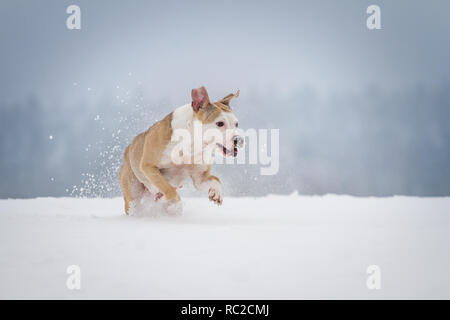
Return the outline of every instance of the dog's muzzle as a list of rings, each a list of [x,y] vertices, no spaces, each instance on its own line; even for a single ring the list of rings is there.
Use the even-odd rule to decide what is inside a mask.
[[[232,150],[228,149],[223,145],[219,143],[217,143],[217,146],[221,149],[224,156],[231,156],[236,157],[238,153],[238,148],[240,148],[242,147],[244,143],[244,139],[241,137],[237,135],[232,137],[233,147],[233,149]]]
[[[234,144],[234,146],[238,148],[242,148],[244,143],[244,139],[240,136],[236,135],[237,136],[233,136],[232,140]]]

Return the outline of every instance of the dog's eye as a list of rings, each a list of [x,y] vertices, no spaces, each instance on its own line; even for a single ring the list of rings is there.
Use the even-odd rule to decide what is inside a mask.
[[[219,127],[220,127],[224,126],[224,122],[220,121],[215,124]]]
[[[237,129],[238,126],[238,122],[237,121],[235,125]]]

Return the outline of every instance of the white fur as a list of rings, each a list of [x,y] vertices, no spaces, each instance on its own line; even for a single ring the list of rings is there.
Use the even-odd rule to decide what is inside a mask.
[[[193,110],[191,105],[190,104],[186,104],[186,105],[180,107],[174,110],[172,117],[172,120],[171,125],[173,130],[180,129],[178,128],[188,129],[192,128],[192,124],[195,119],[194,111]]]
[[[190,104],[187,104],[174,110],[172,117],[171,125],[172,129],[172,141],[169,143],[164,151],[161,159],[159,165],[160,168],[168,167],[172,166],[173,162],[172,155],[172,151],[179,143],[179,141],[173,140],[176,130],[187,130],[190,134],[192,141],[193,132],[193,122],[195,121],[195,117],[194,113]],[[191,145],[194,144],[191,140]],[[191,148],[191,146],[186,146],[189,148]]]

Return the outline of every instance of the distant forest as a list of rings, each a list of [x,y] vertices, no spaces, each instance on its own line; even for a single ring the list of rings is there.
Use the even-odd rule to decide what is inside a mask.
[[[358,94],[338,93],[324,97],[307,88],[287,96],[257,93],[242,95],[234,108],[242,128],[280,128],[280,170],[276,176],[259,176],[259,165],[217,165],[213,170],[222,178],[226,195],[239,196],[258,196],[274,193],[289,194],[296,190],[301,194],[318,194],[333,193],[366,196],[412,195],[429,196],[450,195],[450,102],[449,83],[444,83],[440,87],[428,88],[420,85],[393,93],[385,92],[374,87]],[[45,105],[36,98],[30,97],[25,104],[0,104],[0,198],[51,196],[71,196],[104,197],[117,196],[121,193],[116,179],[124,149],[134,136],[177,107],[169,101],[159,102],[145,101],[137,91],[126,101],[105,100],[95,104]],[[195,194],[189,185],[183,193]]]

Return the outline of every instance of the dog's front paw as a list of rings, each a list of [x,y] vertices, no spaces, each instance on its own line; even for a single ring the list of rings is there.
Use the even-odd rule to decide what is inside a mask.
[[[178,200],[169,200],[165,205],[166,211],[168,215],[181,215],[183,207],[182,201]]]
[[[216,187],[211,187],[208,192],[210,202],[211,201],[212,201],[218,205],[221,205],[222,203],[222,195],[220,186]]]
[[[180,197],[175,188],[171,187],[173,188],[168,189],[164,195],[167,201],[173,200],[176,201],[180,201]]]

